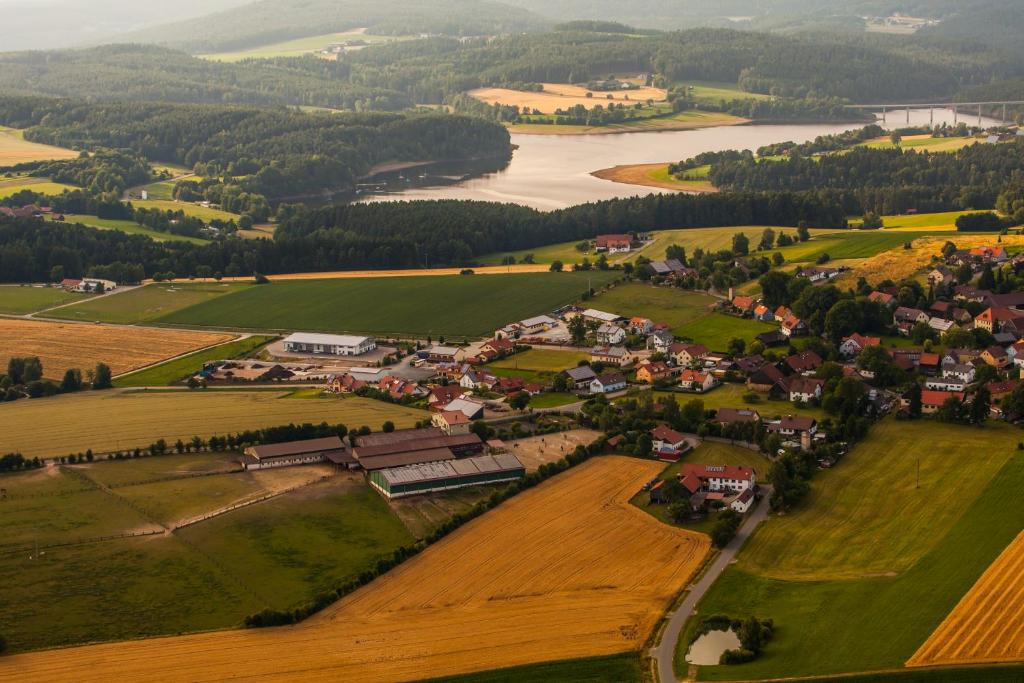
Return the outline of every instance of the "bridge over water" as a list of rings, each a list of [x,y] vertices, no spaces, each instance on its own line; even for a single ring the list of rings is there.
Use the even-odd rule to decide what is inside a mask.
[[[1024,105],[1024,100],[1018,101],[951,102],[866,104],[846,105],[846,108],[866,110],[881,111],[882,121],[886,121],[887,114],[891,111],[906,110],[907,124],[909,124],[911,110],[929,109],[930,123],[934,124],[934,109],[952,109],[954,116],[954,125],[959,122],[961,111],[965,111],[963,118],[967,118],[966,110],[977,108],[978,125],[982,126],[983,108],[1001,106],[1003,124],[1007,123],[1007,106]]]

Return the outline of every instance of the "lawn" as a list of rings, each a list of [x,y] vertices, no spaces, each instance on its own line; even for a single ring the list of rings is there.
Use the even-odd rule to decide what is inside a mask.
[[[919,152],[953,152],[974,144],[978,144],[979,140],[973,137],[961,137],[935,138],[930,135],[924,134],[903,137],[898,146],[904,150],[912,149]],[[892,149],[897,146],[891,142],[890,138],[886,136],[867,141],[858,145],[875,149]]]
[[[594,271],[583,273],[542,273],[476,276],[427,276],[281,281],[247,289],[162,316],[155,321],[174,324],[252,329],[301,330],[365,334],[463,337],[467,338],[486,335],[511,321],[547,312],[575,300],[586,290],[588,281],[597,289],[618,276],[614,271]]]
[[[169,386],[201,370],[204,364],[211,361],[235,359],[248,356],[261,346],[271,341],[274,337],[256,335],[206,349],[198,352],[120,377],[115,380],[115,387],[126,387]]]
[[[972,211],[954,211],[950,212],[927,213],[908,215],[901,215],[883,216],[883,223],[886,230],[894,229],[911,230],[918,229],[955,230],[955,221],[959,216],[969,213],[975,213]]]
[[[708,315],[709,309],[716,301],[713,297],[697,292],[684,291],[677,288],[656,286],[640,283],[630,283],[616,286],[587,303],[597,309],[615,312],[628,317],[636,316],[649,318],[656,323],[664,323],[673,328],[678,328]]]
[[[782,400],[768,400],[765,394],[758,394],[760,402],[749,404],[744,401],[742,396],[749,392],[744,384],[724,383],[709,392],[702,394],[675,392],[670,393],[682,404],[695,399],[703,402],[706,410],[716,410],[723,407],[746,408],[757,410],[763,419],[775,419],[784,415],[801,415],[811,417],[820,420],[825,417],[824,411],[819,408],[803,407]],[[655,392],[655,397],[669,395],[668,392]]]
[[[74,293],[55,287],[5,285],[0,287],[0,313],[18,315],[26,314],[88,298],[87,294]]]
[[[155,283],[61,309],[50,313],[49,317],[71,320],[91,321],[126,324],[134,324],[150,322],[172,313],[209,300],[245,290],[251,286],[246,284],[197,283],[193,284],[171,283]]]
[[[934,423],[875,425],[878,432],[831,471],[821,473],[812,485],[813,493],[804,510],[768,521],[699,605],[698,614],[756,615],[775,619],[776,635],[757,661],[743,666],[700,668],[699,677],[706,680],[815,675],[899,667],[929,635],[984,570],[1024,526],[1024,507],[1006,504],[1024,487],[1024,457],[1011,449],[1017,434],[1009,428],[976,430],[968,427],[941,427],[937,438],[930,430]],[[914,489],[917,454],[922,458],[922,489]]]
[[[153,198],[145,200],[132,200],[131,204],[136,208],[149,209],[158,209],[164,211],[183,211],[185,215],[195,217],[207,221],[218,219],[225,221],[237,220],[240,215],[214,208],[207,208],[195,203],[177,201],[170,199]]]
[[[264,59],[278,57],[296,57],[321,51],[333,43],[342,43],[349,40],[362,40],[370,44],[402,40],[409,40],[413,36],[386,36],[370,35],[357,30],[345,32],[325,34],[281,42],[240,51],[200,55],[205,59],[226,62],[235,62],[247,59]]]
[[[129,234],[146,236],[156,241],[180,241],[195,244],[208,244],[209,240],[194,237],[177,235],[150,229],[131,220],[99,218],[95,216],[72,214],[65,214],[65,222],[69,224],[79,224],[103,230],[113,230]]]
[[[542,409],[559,407],[577,402],[580,400],[576,395],[565,393],[547,392],[530,398],[529,407],[536,409]]]
[[[739,99],[770,100],[773,96],[757,93],[753,93],[741,90],[735,83],[707,81],[687,81],[681,84],[692,87],[689,93],[691,97],[699,101],[708,101],[719,102],[723,100],[729,101]]]
[[[901,246],[915,239],[941,233],[940,228],[929,231],[894,231],[886,230],[864,231],[853,231],[832,235],[820,240],[814,240],[775,250],[782,253],[788,263],[815,262],[820,255],[828,254],[831,260],[868,258]]]
[[[51,182],[44,178],[25,177],[0,180],[0,199],[5,199],[24,190],[28,190],[32,192],[49,196],[61,195],[66,191],[71,191],[79,188],[66,184]],[[2,142],[0,142],[0,156],[2,156]]]
[[[287,401],[287,390],[211,390],[175,390],[150,391],[140,390],[121,390],[86,392],[43,399],[20,401],[3,405],[4,430],[0,430],[0,453],[20,452],[29,457],[59,456],[91,449],[98,453],[144,447],[162,437],[172,444],[179,438],[187,440],[197,435],[203,438],[244,430],[298,423],[341,423],[355,427],[365,425],[377,432],[385,421],[393,421],[398,428],[410,427],[427,414],[422,411],[355,396]]]
[[[493,670],[450,677],[428,679],[427,683],[547,683],[551,681],[557,681],[561,683],[640,683],[646,679],[641,660],[637,653],[625,653],[609,656],[559,661]]]
[[[491,369],[526,370],[542,373],[557,373],[570,368],[576,367],[581,360],[589,360],[590,353],[568,350],[540,349],[532,349],[498,360],[487,366]]]
[[[777,325],[719,313],[713,313],[672,329],[673,334],[679,337],[687,338],[704,345],[715,351],[723,351],[727,349],[731,338],[742,338],[749,344],[758,334],[778,329]]]

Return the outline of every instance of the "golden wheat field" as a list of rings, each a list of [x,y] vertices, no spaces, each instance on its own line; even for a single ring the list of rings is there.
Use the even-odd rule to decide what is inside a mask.
[[[9,357],[38,356],[42,361],[45,377],[59,379],[68,368],[77,368],[85,372],[100,362],[107,363],[115,375],[130,371],[199,349],[230,340],[232,336],[226,334],[163,329],[75,324],[15,319],[0,319],[0,366],[6,367]]]
[[[948,241],[952,242],[960,249],[997,244],[997,235],[965,235],[953,233],[948,236],[919,238],[912,241],[910,250],[899,247],[876,255],[864,260],[842,276],[840,282],[853,283],[860,277],[865,277],[869,283],[876,283],[886,279],[897,281],[911,277],[931,265],[933,256],[940,255],[943,245]],[[999,244],[1005,247],[1024,245],[1024,236],[1014,235],[1003,235]]]
[[[23,131],[0,126],[0,166],[12,166],[17,164],[37,161],[56,160],[74,158],[78,157],[79,153],[69,149],[27,141],[23,139]]]
[[[391,572],[298,626],[258,630],[242,630],[81,647],[9,656],[0,661],[0,680],[28,683],[58,680],[94,681],[127,680],[165,681],[284,680],[320,681],[357,680],[362,682],[410,680],[539,662],[638,650],[671,600],[695,572],[710,547],[706,536],[664,525],[627,502],[631,496],[662,468],[661,464],[622,457],[604,457],[586,463],[520,495],[465,526]]]
[[[924,666],[1024,661],[1024,531],[997,558],[918,651],[907,662],[907,666]]]
[[[542,92],[521,91],[503,88],[481,88],[468,92],[472,97],[491,105],[498,103],[505,105],[526,106],[546,114],[554,113],[558,109],[566,109],[580,104],[590,109],[597,105],[607,106],[608,102],[621,103],[643,103],[649,100],[661,102],[666,100],[666,90],[650,87],[643,87],[633,90],[606,92],[593,91],[593,97],[586,97],[587,89],[583,87],[565,84],[544,83]]]

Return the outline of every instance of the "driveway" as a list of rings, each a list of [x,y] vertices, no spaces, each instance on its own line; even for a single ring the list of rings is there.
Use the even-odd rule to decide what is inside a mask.
[[[661,636],[659,643],[648,652],[657,662],[658,679],[663,683],[679,681],[675,674],[673,664],[676,646],[686,621],[693,613],[697,605],[728,565],[732,563],[739,551],[761,522],[767,519],[769,510],[770,487],[762,487],[763,498],[744,522],[734,538],[719,554],[697,582],[691,585],[688,593],[682,602],[669,616],[669,621]]]

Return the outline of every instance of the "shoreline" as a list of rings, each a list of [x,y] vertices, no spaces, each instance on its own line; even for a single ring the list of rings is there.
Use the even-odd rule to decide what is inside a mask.
[[[594,126],[563,124],[519,124],[505,125],[510,134],[531,135],[566,135],[570,136],[593,135],[605,135],[660,132],[675,132],[717,127],[747,125],[754,123],[752,120],[731,116],[725,119],[702,121],[673,121],[666,119],[648,119],[648,121],[665,122],[655,124],[633,123],[613,124],[605,126]]]
[[[651,187],[689,194],[698,194],[719,192],[717,188],[707,181],[662,181],[649,176],[652,171],[666,167],[669,162],[660,163],[619,165],[591,172],[590,175],[603,180],[624,184]]]

